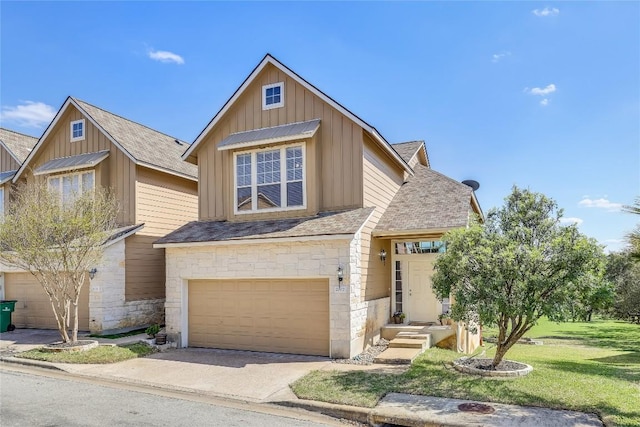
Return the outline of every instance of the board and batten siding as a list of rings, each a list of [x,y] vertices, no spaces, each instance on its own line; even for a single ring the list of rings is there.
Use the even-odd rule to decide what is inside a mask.
[[[132,301],[146,299],[165,298],[165,249],[153,248],[153,242],[159,238],[173,231],[190,221],[197,220],[197,182],[174,176],[147,168],[138,165],[135,184],[136,192],[136,224],[145,223],[144,228],[134,235],[125,240],[125,301]]]
[[[3,147],[0,146],[0,172],[3,172],[16,170],[20,167],[20,163],[16,161],[14,157]]]
[[[311,142],[307,142],[307,166],[305,171],[307,182],[307,213],[312,214],[318,211],[337,210],[362,207],[362,155],[363,151],[362,128],[278,69],[269,63],[204,139],[196,153],[199,170],[199,220],[246,220],[269,217],[274,213],[251,215],[233,215],[234,200],[233,151],[218,151],[218,143],[231,133],[281,125],[321,118],[320,128]],[[284,82],[284,107],[262,111],[262,85]],[[310,161],[314,163],[315,171],[309,167]],[[300,216],[300,211],[294,211],[296,216]]]
[[[396,194],[403,182],[404,171],[397,166],[387,154],[381,150],[378,146],[366,133],[364,137],[363,171],[363,189],[364,195],[363,199],[364,207],[376,207],[371,219],[365,226],[362,233],[362,295],[364,300],[370,300],[389,296],[391,287],[391,251],[390,242],[372,238],[371,233]],[[383,248],[387,253],[387,260],[383,263],[378,255]]]
[[[32,180],[33,176],[30,171],[53,159],[72,156],[106,150],[110,151],[109,156],[96,167],[96,185],[112,189],[119,204],[120,210],[116,221],[122,225],[133,225],[135,220],[135,193],[136,167],[134,162],[108,139],[106,135],[95,126],[78,110],[71,104],[43,143],[34,159],[29,163],[29,168],[26,172],[28,178]],[[70,121],[85,119],[85,140],[70,142]]]

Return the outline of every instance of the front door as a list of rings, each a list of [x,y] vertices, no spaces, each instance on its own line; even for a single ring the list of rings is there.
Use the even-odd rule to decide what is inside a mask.
[[[409,320],[416,321],[436,321],[439,313],[439,303],[434,294],[431,285],[431,277],[433,273],[433,266],[435,259],[428,259],[432,257],[423,257],[422,259],[408,262],[409,278],[408,294],[409,309],[408,314]]]

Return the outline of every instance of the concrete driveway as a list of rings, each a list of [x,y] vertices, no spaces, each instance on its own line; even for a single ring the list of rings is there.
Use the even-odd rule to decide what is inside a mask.
[[[72,373],[131,381],[142,384],[172,388],[178,390],[193,391],[257,402],[288,400],[293,397],[288,385],[313,370],[323,369],[332,362],[327,358],[308,356],[226,350],[189,348],[185,349],[173,349],[142,358],[106,365],[65,365],[64,369]]]
[[[204,393],[256,402],[287,400],[294,397],[288,385],[313,370],[323,369],[331,365],[330,359],[323,357],[242,351],[210,349],[189,348],[185,349],[171,349],[143,358],[129,360],[113,364],[92,365],[54,364],[57,368],[71,373],[101,378],[118,380],[178,390]],[[0,356],[7,356],[61,340],[56,330],[16,329],[15,331],[0,334]],[[147,337],[143,334],[116,340],[98,339],[102,343],[120,344],[124,342],[134,342]]]

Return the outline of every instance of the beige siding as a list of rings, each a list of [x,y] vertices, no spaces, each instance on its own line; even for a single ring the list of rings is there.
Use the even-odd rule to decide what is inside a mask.
[[[95,126],[74,107],[71,104],[43,143],[34,159],[29,163],[29,169],[33,170],[52,159],[106,150],[110,150],[110,155],[96,169],[96,185],[101,185],[114,191],[120,206],[120,212],[117,219],[121,225],[133,225],[135,220],[135,190],[136,168],[134,163],[119,149]],[[81,141],[70,142],[70,121],[77,120],[85,118],[85,139]],[[31,173],[27,172],[28,177],[32,177]]]
[[[4,147],[0,146],[0,172],[4,172],[8,171],[17,170],[20,166],[20,165],[7,150],[4,149]]]
[[[307,192],[308,208],[306,213],[314,213],[320,210],[342,209],[362,206],[362,131],[360,127],[272,65],[267,65],[204,140],[197,153],[199,169],[200,220],[233,218],[233,188],[232,153],[228,151],[217,151],[217,144],[231,133],[320,118],[321,126],[314,140],[307,143],[307,166],[314,165],[315,171],[307,167]],[[262,111],[262,85],[284,81],[285,107]],[[256,219],[241,215],[239,220]],[[291,215],[301,215],[299,211]],[[274,214],[261,214],[266,217]],[[312,152],[317,157],[311,158]]]
[[[145,235],[164,236],[190,221],[197,220],[197,183],[195,182],[142,167],[137,167],[136,194],[136,223],[145,223],[144,229],[140,232]]]
[[[189,282],[188,309],[188,346],[207,347],[329,356],[329,292],[327,279],[246,279],[244,280],[193,280]]]
[[[12,323],[19,328],[32,328],[57,329],[57,324],[49,298],[39,283],[31,273],[5,273],[5,299],[10,300],[17,300],[14,313],[12,313]],[[90,283],[87,275],[86,281],[81,289],[79,303],[79,330],[84,331],[89,331],[89,293]],[[73,317],[70,323],[73,324]]]
[[[154,249],[152,243],[159,238],[156,236],[148,236],[137,234],[126,238],[125,243],[125,301],[131,301],[161,298],[165,298],[165,260],[164,249]]]
[[[365,145],[363,159],[363,169],[364,207],[370,207],[375,206],[376,208],[369,223],[364,228],[362,234],[362,294],[365,301],[389,296],[391,288],[390,280],[391,276],[391,249],[389,241],[372,239],[371,232],[399,189],[403,181],[403,172],[387,154],[381,150],[371,138],[364,136]],[[383,263],[378,255],[383,248],[387,253],[387,261]]]

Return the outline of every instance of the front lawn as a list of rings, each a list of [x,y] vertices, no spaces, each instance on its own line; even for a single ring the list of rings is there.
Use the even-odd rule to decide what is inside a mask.
[[[86,351],[72,352],[47,352],[40,349],[36,349],[21,353],[15,356],[22,358],[57,363],[90,364],[103,364],[114,363],[134,358],[146,356],[155,352],[155,348],[143,343],[136,343],[119,346],[102,345]]]
[[[526,335],[545,341],[543,346],[517,344],[507,354],[506,358],[527,363],[534,367],[534,371],[526,377],[511,379],[492,379],[458,373],[449,364],[461,355],[449,351],[435,348],[430,349],[417,359],[409,370],[403,374],[380,374],[363,371],[315,371],[292,384],[293,391],[299,398],[368,407],[373,407],[387,392],[396,392],[555,408],[598,413],[608,426],[640,426],[640,326],[617,321],[595,321],[588,323],[571,323],[559,324],[543,321]],[[494,354],[493,344],[485,343],[488,358]]]

